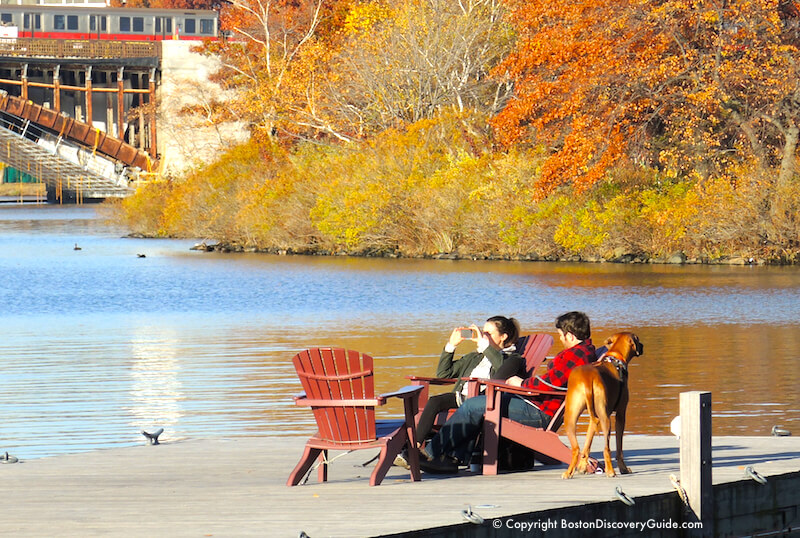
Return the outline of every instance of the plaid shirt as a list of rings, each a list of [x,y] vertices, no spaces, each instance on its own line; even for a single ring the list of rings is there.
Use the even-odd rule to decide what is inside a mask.
[[[590,338],[564,350],[558,354],[548,363],[546,372],[542,375],[525,379],[522,383],[522,387],[537,390],[562,390],[566,389],[569,375],[573,368],[596,361],[595,350]],[[543,412],[552,417],[561,405],[563,399],[544,396],[528,398],[533,403]]]

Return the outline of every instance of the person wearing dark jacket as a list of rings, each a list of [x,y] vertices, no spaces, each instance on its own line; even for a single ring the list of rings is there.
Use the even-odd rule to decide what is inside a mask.
[[[420,444],[430,435],[437,415],[442,412],[460,407],[467,397],[468,387],[465,378],[494,379],[506,379],[524,371],[524,360],[515,347],[520,331],[519,324],[516,319],[502,316],[493,316],[488,319],[482,329],[474,325],[468,327],[458,327],[453,330],[439,360],[435,377],[442,378],[459,378],[451,392],[436,395],[429,398],[421,414],[416,428],[417,438]],[[477,349],[464,355],[459,359],[454,361],[456,346],[466,341],[475,342]],[[405,467],[404,458],[400,457],[394,463]]]
[[[421,468],[429,472],[457,472],[459,462],[465,462],[480,431],[485,411],[485,395],[472,398],[462,406],[455,413],[421,451]],[[547,371],[541,376],[535,376],[525,379],[517,375],[510,376],[506,381],[509,385],[531,388],[566,389],[568,377],[573,368],[595,361],[595,348],[591,341],[590,319],[582,312],[568,312],[556,318],[556,327],[564,349],[547,363]],[[548,423],[562,400],[545,397],[525,397],[503,393],[502,405],[503,415],[517,422],[533,427],[542,427]]]

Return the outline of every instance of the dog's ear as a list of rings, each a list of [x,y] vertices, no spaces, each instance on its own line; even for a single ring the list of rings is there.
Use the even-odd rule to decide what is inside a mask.
[[[642,355],[643,351],[643,345],[640,341],[637,335],[633,334],[631,334],[632,339],[634,344],[634,348],[636,353],[636,357]]]
[[[605,340],[604,345],[607,347],[609,347],[614,343],[615,339],[613,336],[611,337],[609,337]]]

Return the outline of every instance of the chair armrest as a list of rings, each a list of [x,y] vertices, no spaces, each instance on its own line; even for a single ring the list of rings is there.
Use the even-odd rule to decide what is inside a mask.
[[[502,382],[491,380],[485,380],[484,383],[486,387],[486,400],[487,410],[493,409],[495,404],[495,393],[508,393],[523,396],[539,396],[543,395],[547,396],[563,398],[566,396],[566,388],[562,391],[552,390],[543,390],[531,389],[523,387],[518,387]]]
[[[388,398],[394,397],[407,398],[414,397],[420,393],[423,389],[423,387],[419,385],[409,385],[401,388],[396,391],[379,395],[377,399],[385,400]]]
[[[565,397],[567,392],[566,387],[563,391],[559,390],[541,390],[515,386],[496,380],[481,380],[488,387],[492,387],[497,391],[523,395],[528,396],[544,395]]]
[[[411,375],[407,375],[406,378],[412,381],[412,384],[416,385],[423,384],[436,385],[440,385],[455,384],[458,380],[458,378],[442,378],[419,376]]]
[[[345,399],[341,400],[325,399],[307,399],[304,394],[295,397],[295,404],[300,406],[321,407],[374,407],[382,405],[386,402],[380,398],[372,399]]]

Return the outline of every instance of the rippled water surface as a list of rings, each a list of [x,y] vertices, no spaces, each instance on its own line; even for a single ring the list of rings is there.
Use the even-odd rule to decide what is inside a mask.
[[[634,433],[668,433],[668,423],[678,412],[678,393],[688,390],[712,390],[714,434],[766,434],[778,423],[800,435],[800,272],[799,268],[538,263],[407,260],[203,253],[188,250],[195,241],[123,239],[124,231],[105,224],[93,207],[0,205],[0,380],[0,450],[25,458],[144,443],[139,431],[164,427],[163,441],[222,435],[305,435],[314,430],[309,410],[293,408],[291,395],[301,390],[289,360],[301,348],[328,344],[358,349],[375,356],[378,391],[387,391],[405,384],[405,374],[433,375],[440,350],[453,326],[482,321],[493,314],[513,315],[522,322],[524,332],[545,331],[554,334],[553,319],[562,312],[579,308],[590,315],[596,342],[618,330],[634,330],[645,344],[645,354],[632,364],[628,430]]]

